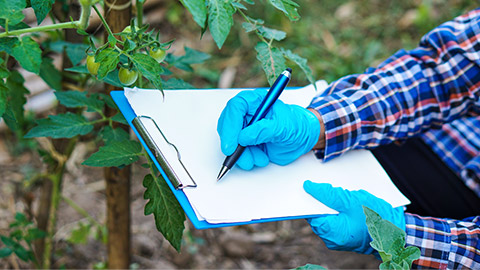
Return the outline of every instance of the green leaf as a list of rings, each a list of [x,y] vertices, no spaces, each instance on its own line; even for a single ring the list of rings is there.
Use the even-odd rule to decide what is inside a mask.
[[[88,45],[80,43],[67,43],[65,49],[67,55],[74,66],[79,64],[86,56],[86,52],[85,52],[88,47]]]
[[[92,226],[91,224],[87,224],[79,223],[77,227],[73,230],[72,230],[70,235],[67,239],[70,243],[77,244],[83,244],[87,243],[88,238],[90,234],[90,230]]]
[[[87,107],[90,112],[94,111],[98,112],[102,111],[104,106],[104,102],[97,97],[93,96],[88,97],[86,92],[70,90],[71,91],[56,91],[55,94],[60,103],[65,106],[71,108]]]
[[[45,57],[42,62],[40,68],[40,72],[39,74],[42,79],[51,87],[56,90],[61,90],[62,88],[61,82],[62,78],[61,74],[53,64],[53,60],[51,58]]]
[[[268,44],[263,42],[259,42],[255,48],[257,52],[257,59],[261,62],[263,70],[266,74],[269,84],[272,85],[276,79],[286,68],[285,59],[281,51],[277,48],[273,47]]]
[[[30,228],[29,230],[28,228],[27,235],[25,236],[25,240],[28,242],[30,242],[33,240],[43,238],[47,236],[46,232],[37,228]]]
[[[130,136],[128,132],[121,128],[113,128],[110,126],[105,126],[103,130],[102,130],[100,134],[106,145],[112,142],[116,141],[120,141],[129,140]]]
[[[205,23],[207,16],[207,12],[205,0],[180,0],[184,7],[189,10],[189,11],[192,15],[194,20],[201,28],[205,28]]]
[[[145,215],[154,214],[155,223],[157,228],[177,251],[180,251],[182,235],[184,229],[185,215],[182,208],[167,184],[164,179],[158,178],[154,178],[150,173],[144,177],[143,185],[146,189],[144,195],[144,199],[149,200],[145,206]]]
[[[127,165],[136,162],[141,154],[142,148],[139,142],[127,140],[125,141],[116,141],[109,144],[100,148],[98,152],[94,153],[86,160],[81,164],[95,167],[117,167]]]
[[[181,79],[176,78],[172,78],[167,81],[164,81],[163,83],[164,89],[193,89],[196,87],[194,87],[190,84],[186,82]]]
[[[0,258],[4,258],[10,256],[13,252],[10,248],[6,247],[5,247],[1,249],[0,250]]]
[[[21,74],[17,71],[12,71],[9,77],[7,78],[6,85],[8,89],[8,101],[5,113],[3,116],[3,118],[8,127],[13,131],[20,131],[24,124],[24,109],[23,107],[26,102],[26,97],[24,96],[30,92],[23,86],[24,80]]]
[[[122,83],[120,81],[118,77],[119,70],[117,69],[116,69],[111,72],[108,73],[106,77],[103,78],[103,80],[104,82],[114,86],[122,88],[124,87]]]
[[[308,67],[307,61],[306,59],[301,57],[294,53],[289,50],[286,50],[282,48],[281,50],[285,57],[292,61],[300,67],[305,74],[309,82],[315,85],[315,81],[313,77],[313,73],[309,66]]]
[[[107,48],[105,49],[100,51],[95,57],[95,62],[100,63],[100,66],[98,70],[98,78],[101,79],[108,75],[107,74],[115,69],[116,69],[117,65],[119,62],[119,52],[112,48]]]
[[[111,118],[113,122],[114,121],[125,125],[128,125],[128,123],[126,119],[124,117],[122,113],[118,113]]]
[[[327,269],[319,265],[311,264],[306,264],[306,265],[295,268],[295,270],[325,270]]]
[[[7,108],[8,96],[9,90],[4,83],[3,80],[0,80],[0,116],[1,118],[4,114]]]
[[[247,8],[242,4],[238,2],[233,2],[231,3],[236,9],[240,9],[247,10]]]
[[[299,5],[293,1],[291,0],[269,0],[270,3],[276,8],[280,10],[292,21],[298,21],[300,18],[297,8]]]
[[[222,47],[228,35],[233,24],[233,15],[235,12],[235,8],[231,5],[230,0],[208,0],[208,21],[209,29],[216,44],[219,49]]]
[[[21,29],[30,28],[30,26],[24,22],[21,22],[14,25],[9,21],[9,26],[8,24],[9,31],[13,30],[17,30]],[[0,27],[1,25],[4,29],[6,25],[6,20],[2,18],[0,18]]]
[[[4,38],[0,38],[0,51],[4,51],[8,54],[12,54],[12,49],[16,44],[20,42],[18,38],[16,37],[2,37]]]
[[[145,54],[137,53],[131,57],[133,62],[136,67],[142,74],[144,76],[152,83],[154,87],[158,89],[162,89],[161,79],[160,74],[162,74],[163,70],[160,64],[154,59],[150,56]]]
[[[25,17],[22,12],[24,8],[25,10],[26,5],[26,1],[24,0],[0,0],[0,18],[8,19],[10,24],[14,25],[20,23],[24,18]]]
[[[39,74],[42,60],[41,55],[42,52],[39,46],[31,37],[27,36],[23,36],[18,43],[16,43],[12,49],[11,54],[20,64],[23,68],[27,70],[36,74]]]
[[[50,11],[55,0],[30,0],[31,4],[37,18],[37,24],[39,24],[43,21]]]
[[[420,257],[420,250],[416,247],[412,246],[405,248],[405,241],[406,233],[401,229],[396,226],[389,221],[382,218],[376,212],[365,206],[362,207],[365,214],[368,231],[373,240],[370,244],[373,248],[377,250],[383,262],[380,266],[380,269],[410,269],[413,261]]]
[[[70,68],[66,68],[65,71],[73,72],[76,73],[89,74],[89,72],[86,66],[87,65],[78,65],[80,66],[75,66]]]
[[[282,31],[274,29],[269,28],[264,26],[259,26],[258,28],[259,34],[268,39],[273,39],[279,41],[283,40],[286,36],[286,33]]]
[[[17,244],[14,249],[13,252],[14,250],[15,256],[16,254],[18,258],[25,262],[27,262],[30,260],[32,260],[32,257],[30,253],[22,246],[18,244]]]
[[[41,137],[62,138],[71,138],[78,135],[84,135],[88,133],[93,130],[93,126],[84,116],[67,112],[66,114],[52,115],[47,118],[36,120],[37,126],[33,127],[25,136],[25,138]]]
[[[211,57],[209,54],[199,51],[190,48],[185,46],[184,48],[185,50],[185,54],[181,56],[175,56],[171,54],[167,54],[166,62],[180,69],[192,72],[194,70],[191,66],[192,64],[196,64],[201,63],[210,58]]]

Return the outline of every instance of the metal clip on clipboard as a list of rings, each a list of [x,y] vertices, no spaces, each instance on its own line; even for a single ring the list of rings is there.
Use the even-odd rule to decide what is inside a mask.
[[[145,143],[172,184],[177,190],[189,187],[197,187],[197,185],[184,165],[181,160],[180,152],[178,150],[175,145],[169,142],[156,123],[151,117],[145,116],[138,116],[133,119],[132,123]],[[168,153],[168,151],[174,151],[174,152],[178,158],[173,160],[166,160],[164,153]],[[158,138],[162,139],[154,141],[152,135],[147,130],[154,130],[160,134],[160,136],[154,136]],[[176,168],[183,168],[174,170],[173,170],[172,165]]]

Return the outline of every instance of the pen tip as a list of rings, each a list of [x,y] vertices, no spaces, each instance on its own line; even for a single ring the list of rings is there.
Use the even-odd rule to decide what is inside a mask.
[[[228,167],[224,166],[223,166],[219,173],[218,177],[217,178],[217,182],[220,181],[223,177],[228,171]]]
[[[290,72],[291,73],[292,73],[292,69],[290,68],[285,69]]]

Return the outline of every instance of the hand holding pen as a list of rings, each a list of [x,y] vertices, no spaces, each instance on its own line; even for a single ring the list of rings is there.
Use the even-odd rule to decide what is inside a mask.
[[[313,113],[298,105],[288,105],[277,99],[289,81],[291,69],[287,69],[277,79],[268,92],[264,90],[242,91],[228,102],[219,119],[217,128],[220,138],[222,151],[227,157],[217,180],[221,179],[236,163],[242,169],[249,170],[256,166],[263,167],[272,162],[281,165],[289,164],[312,149],[318,140],[320,132],[320,125],[318,119]],[[246,120],[248,125],[244,127]]]

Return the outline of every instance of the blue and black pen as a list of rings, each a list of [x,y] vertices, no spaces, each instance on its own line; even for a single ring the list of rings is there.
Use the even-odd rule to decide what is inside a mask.
[[[249,126],[258,121],[264,118],[272,106],[276,101],[279,97],[287,85],[291,77],[292,68],[288,68],[285,70],[281,74],[270,88],[267,94],[260,105],[257,109],[253,117],[247,126]],[[217,182],[233,167],[240,157],[245,150],[245,146],[238,145],[236,149],[233,154],[227,157],[224,162],[220,172],[217,178]]]

